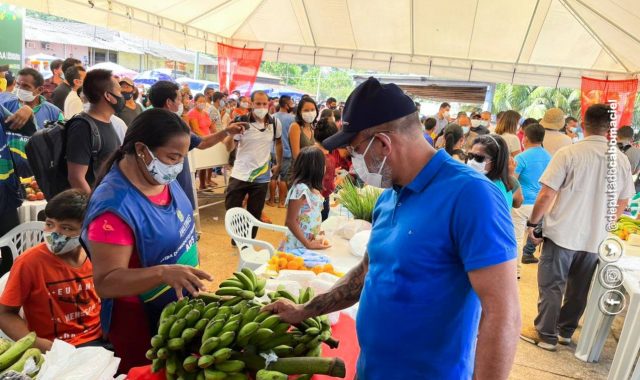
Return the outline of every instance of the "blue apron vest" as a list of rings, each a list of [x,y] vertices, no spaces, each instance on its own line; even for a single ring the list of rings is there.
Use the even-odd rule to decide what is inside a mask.
[[[165,206],[155,205],[126,179],[118,167],[114,166],[93,193],[89,204],[82,231],[82,239],[84,243],[88,242],[87,233],[89,224],[98,216],[106,212],[111,212],[119,216],[133,231],[135,238],[135,247],[142,267],[146,268],[158,265],[179,264],[198,267],[198,259],[195,228],[191,204],[176,180],[169,184],[171,202]],[[149,321],[149,325],[152,329],[157,326],[160,313],[165,305],[177,299],[175,292],[167,285],[162,285],[139,296],[144,305]],[[104,299],[102,304],[101,321],[105,332],[109,332],[113,304],[113,300]]]

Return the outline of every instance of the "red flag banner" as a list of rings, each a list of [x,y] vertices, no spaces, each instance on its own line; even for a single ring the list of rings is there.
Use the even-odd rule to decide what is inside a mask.
[[[582,77],[581,92],[581,111],[583,121],[584,115],[588,107],[593,104],[617,102],[616,116],[618,121],[618,128],[627,125],[631,125],[633,117],[634,106],[638,85],[638,79],[622,80],[603,80],[585,77]]]
[[[218,44],[218,76],[221,92],[228,92],[237,90],[244,95],[249,95],[255,82],[260,65],[263,52],[263,49],[253,49],[241,48],[219,43]]]

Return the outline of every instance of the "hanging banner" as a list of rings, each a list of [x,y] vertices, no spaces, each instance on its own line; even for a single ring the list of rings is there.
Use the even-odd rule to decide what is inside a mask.
[[[617,103],[616,114],[618,122],[618,128],[631,124],[633,119],[634,106],[638,85],[638,79],[622,80],[604,80],[585,77],[582,77],[581,92],[581,111],[583,121],[584,115],[588,107],[593,104],[615,102]]]
[[[26,9],[7,4],[0,4],[0,65],[7,64],[11,65],[16,68],[22,67],[23,63],[21,58],[23,45],[23,21]]]
[[[237,90],[244,95],[250,95],[261,63],[263,49],[252,49],[240,48],[220,43],[218,43],[218,78],[221,92],[229,92]]]

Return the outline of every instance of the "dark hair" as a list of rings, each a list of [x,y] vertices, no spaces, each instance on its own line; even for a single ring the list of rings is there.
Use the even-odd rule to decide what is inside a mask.
[[[44,85],[44,79],[41,73],[36,70],[32,68],[27,67],[22,69],[18,72],[18,76],[30,76],[33,78],[35,85],[36,88],[40,87]]]
[[[338,132],[338,128],[334,122],[327,118],[321,118],[317,123],[314,133],[314,137],[317,142],[322,143],[325,139],[330,137]]]
[[[539,123],[534,123],[523,127],[524,129],[524,133],[530,143],[539,144],[543,142],[545,134],[545,129]]]
[[[63,62],[61,66],[64,74],[68,68],[76,65],[80,65],[81,63],[81,61],[77,59],[73,58],[69,57],[71,58],[66,58]],[[65,73],[65,78],[66,78],[66,74]]]
[[[521,117],[519,113],[511,110],[504,112],[504,113],[498,122],[495,130],[496,134],[503,135],[501,134],[507,133],[516,134],[518,126],[519,121]]]
[[[291,102],[291,97],[288,95],[281,95],[278,101],[278,105],[281,107],[288,106],[289,102],[290,100]]]
[[[200,93],[196,94],[196,95],[194,99],[194,103],[198,101],[200,98],[204,98],[206,96],[204,95],[205,94]]]
[[[441,103],[441,104],[439,108],[441,109],[445,108],[450,107],[450,104],[448,102],[445,102]]]
[[[89,195],[78,189],[68,189],[56,195],[50,200],[47,203],[44,211],[47,218],[55,219],[59,221],[68,220],[83,222],[89,199]]]
[[[325,109],[324,108],[320,114],[320,119],[326,118],[330,118],[334,117],[334,115],[333,110],[326,108]]]
[[[568,116],[565,120],[565,126],[570,122],[576,122],[579,121],[575,118],[571,116]]]
[[[213,87],[209,86],[207,86],[204,90],[203,92],[206,93],[210,90],[215,92],[215,89]]]
[[[611,120],[611,115],[613,111],[608,104],[593,104],[586,110],[584,118],[584,125],[586,130],[592,133],[599,134],[609,129]]]
[[[458,141],[463,138],[464,134],[461,126],[455,123],[451,123],[446,126],[444,130],[445,148],[446,152],[450,155],[454,155],[454,147]]]
[[[424,124],[425,130],[432,130],[436,127],[437,123],[436,119],[432,117],[430,117],[425,119]]]
[[[319,191],[323,191],[323,180],[325,173],[325,157],[323,152],[317,147],[313,146],[309,146],[302,149],[301,150],[293,165],[292,176],[292,187],[296,184],[305,184],[311,189],[315,189]]]
[[[479,144],[483,146],[487,155],[491,160],[493,164],[491,170],[486,175],[490,180],[494,181],[499,179],[503,182],[507,190],[510,191],[514,188],[509,178],[509,150],[506,141],[500,136],[496,134],[489,134],[487,135],[479,135],[473,142],[472,146]]]
[[[60,68],[62,66],[63,60],[58,59],[53,61],[52,61],[49,66],[52,73],[56,70]]]
[[[80,72],[85,72],[85,69],[81,66],[71,66],[64,72],[65,78],[65,79],[70,86],[73,86],[73,81],[77,79],[80,79]]]
[[[334,111],[333,109],[334,118],[336,122],[340,121],[342,117],[342,114],[340,110],[339,109],[335,109]]]
[[[12,73],[11,71],[6,72],[11,75],[5,75],[5,78],[7,83],[7,87],[9,87],[15,84],[16,78]]]
[[[117,151],[113,153],[103,165],[100,174],[96,180],[95,185],[96,189],[104,177],[111,169],[114,164],[117,163],[127,154],[136,155],[135,143],[140,142],[147,146],[152,151],[156,148],[165,145],[172,138],[177,135],[183,134],[190,135],[191,131],[182,118],[174,113],[162,108],[153,108],[143,112],[134,119],[127,129],[122,145]]]
[[[212,97],[212,101],[215,102],[220,100],[223,99],[226,95],[221,92],[217,91],[219,92],[215,92]]]
[[[164,108],[168,99],[174,101],[177,97],[177,93],[175,93],[181,89],[176,83],[169,81],[158,81],[150,87],[148,96],[150,101],[154,108]]]
[[[317,114],[318,112],[318,107],[315,101],[311,97],[307,96],[301,98],[297,106],[296,112],[295,121],[301,127],[305,125],[304,119],[302,117],[302,109],[305,103],[312,103],[315,108]]]
[[[521,126],[523,129],[530,125],[534,124],[538,124],[538,120],[533,118],[527,118],[522,122]]]
[[[337,103],[337,102],[336,98],[332,97],[329,97],[325,102],[326,104],[331,103]]]
[[[632,140],[634,135],[634,131],[632,127],[630,126],[624,126],[619,129],[618,128],[617,134],[619,138],[627,139]]]
[[[83,83],[83,92],[85,96],[89,101],[91,103],[95,104],[100,102],[103,97],[104,93],[113,90],[112,72],[109,70],[99,69],[95,69],[88,72]]]

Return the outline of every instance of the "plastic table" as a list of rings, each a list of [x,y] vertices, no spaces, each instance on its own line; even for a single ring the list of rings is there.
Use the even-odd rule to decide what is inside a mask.
[[[38,221],[37,217],[39,212],[45,209],[47,203],[46,200],[39,200],[35,201],[24,201],[18,209],[20,223],[23,223],[31,221]]]
[[[640,348],[640,264],[636,263],[640,260],[640,247],[625,244],[624,257],[631,258],[635,263],[628,260],[622,260],[616,263],[624,272],[624,280],[622,285],[627,293],[627,311],[623,327],[608,376],[608,380],[628,379],[631,374],[631,380],[640,380],[640,359],[636,362]],[[600,356],[610,329],[614,316],[604,314],[599,308],[599,299],[606,290],[600,283],[596,277],[601,267],[607,263],[600,262],[593,278],[585,312],[584,322],[576,350],[575,355],[578,359],[587,362],[597,362]]]

